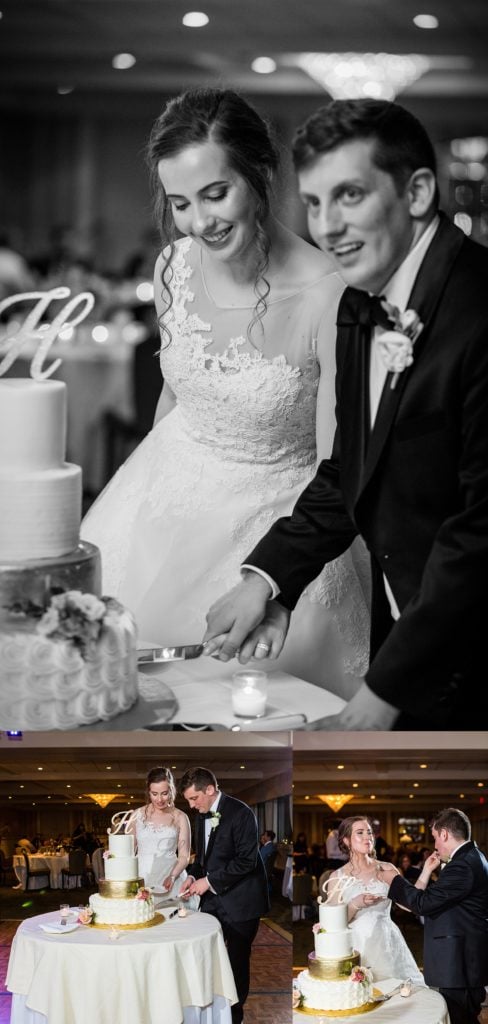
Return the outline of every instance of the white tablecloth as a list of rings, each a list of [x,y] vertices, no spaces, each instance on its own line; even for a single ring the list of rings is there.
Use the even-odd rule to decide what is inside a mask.
[[[293,856],[287,857],[283,878],[282,887],[282,895],[291,900],[293,899]]]
[[[58,912],[27,919],[20,926],[13,940],[6,980],[6,988],[13,993],[11,1024],[38,1024],[39,1013],[43,1024],[112,1024],[196,1024],[231,1024],[230,1004],[236,1001],[235,985],[219,922],[209,914],[193,913],[182,919],[176,917],[153,926],[136,930],[119,932],[116,941],[110,938],[110,929],[80,926],[77,930],[62,935],[45,933],[39,927],[41,923],[60,921]]]
[[[62,855],[53,855],[35,854],[29,855],[29,863],[31,870],[48,870],[50,877],[50,884],[51,888],[58,889],[62,887],[62,878],[61,873],[63,868],[68,869],[69,863],[68,854]],[[13,856],[13,868],[16,876],[24,888],[26,884],[26,869],[23,856],[18,854]],[[45,879],[31,878],[29,882],[29,889],[37,889],[45,887]]]
[[[193,660],[144,666],[144,673],[140,675],[140,698],[134,707],[111,721],[88,726],[89,730],[129,730],[154,726],[167,720],[159,711],[161,700],[161,690],[158,679],[172,690],[178,702],[178,709],[171,719],[171,724],[203,723],[229,729],[237,726],[243,731],[276,731],[300,727],[304,721],[298,716],[305,715],[308,722],[339,713],[346,702],[328,691],[280,671],[269,670],[268,701],[266,715],[248,723],[234,716],[231,706],[232,674],[243,669],[235,659],[226,664],[213,658],[201,657]]]
[[[450,1024],[446,1003],[442,996],[437,992],[426,987],[419,986],[413,990],[411,996],[407,998],[396,995],[386,1002],[375,1007],[371,1014],[360,1017],[361,1021],[371,1020],[371,1024]],[[293,1015],[293,1024],[303,1024],[307,1021],[311,1024],[331,1024],[335,1021],[339,1024],[358,1024],[358,1015],[334,1017],[322,1016],[319,1012],[316,1016],[308,1012],[295,1011]],[[401,979],[390,979],[376,983],[375,988],[386,994],[398,985]]]

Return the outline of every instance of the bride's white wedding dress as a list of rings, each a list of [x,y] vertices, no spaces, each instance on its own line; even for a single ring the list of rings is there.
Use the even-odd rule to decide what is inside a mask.
[[[188,237],[177,242],[172,267],[172,304],[167,323],[172,336],[169,344],[163,339],[160,357],[162,374],[176,397],[176,406],[158,422],[97,499],[82,524],[81,537],[101,547],[104,592],[120,599],[135,614],[140,640],[162,646],[200,642],[206,628],[205,615],[212,603],[240,580],[239,565],[276,518],[290,513],[298,496],[314,475],[316,459],[316,411],[319,370],[315,354],[317,336],[326,329],[332,355],[335,347],[335,314],[343,284],[334,272],[295,293],[267,302],[263,351],[256,350],[246,337],[253,309],[217,306],[207,291],[200,262],[201,248]],[[350,552],[327,566],[298,604],[282,656],[272,665],[341,693],[353,676],[362,676],[368,665],[369,618],[363,589]],[[330,420],[333,424],[333,369],[330,371]]]
[[[163,884],[164,880],[172,874],[178,862],[178,849],[179,831],[176,824],[156,824],[145,818],[144,809],[139,809],[135,814],[133,827],[135,831],[139,871],[144,880],[146,886],[155,889],[164,895]],[[168,897],[177,897],[184,881],[188,875],[184,868],[167,894]]]
[[[391,918],[391,900],[385,899],[378,904],[358,910],[349,926],[352,931],[354,949],[360,953],[362,965],[371,968],[375,982],[389,978],[411,979],[414,984],[425,985],[424,979],[400,930]],[[344,900],[348,903],[364,892],[387,897],[389,885],[378,877],[366,884],[354,878],[344,891]]]

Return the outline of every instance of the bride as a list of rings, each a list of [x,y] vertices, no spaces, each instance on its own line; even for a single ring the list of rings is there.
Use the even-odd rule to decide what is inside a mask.
[[[176,789],[172,773],[167,767],[155,767],[149,771],[146,781],[146,805],[135,810],[125,831],[134,835],[136,840],[139,869],[146,886],[168,896],[177,897],[187,875],[186,868],[189,862],[191,846],[191,832],[189,820],[186,814],[174,806]]]
[[[398,927],[390,918],[391,902],[387,895],[393,877],[399,873],[394,864],[377,861],[374,853],[375,836],[369,819],[353,816],[342,820],[338,830],[338,841],[341,850],[349,855],[349,860],[345,866],[331,873],[326,884],[330,904],[347,903],[349,926],[352,931],[353,947],[361,956],[361,964],[372,969],[374,981],[380,981],[388,978],[409,979],[416,985],[425,985],[424,979]]]
[[[82,524],[81,536],[101,548],[104,592],[119,598],[135,615],[141,642],[170,646],[198,642],[204,634],[207,608],[239,579],[239,565],[274,520],[290,513],[298,496],[314,475],[316,460],[330,453],[334,429],[335,317],[344,285],[326,255],[284,227],[270,212],[271,186],[278,170],[278,150],[264,121],[244,99],[229,90],[203,89],[185,93],[169,102],[152,129],[148,153],[157,191],[157,204],[164,247],[155,268],[155,300],[161,332],[160,361],[164,384],[153,429],[97,499]],[[369,617],[363,591],[350,551],[327,567],[302,597],[277,667],[348,697],[353,695],[368,664]],[[229,672],[227,667],[216,662],[215,673]]]

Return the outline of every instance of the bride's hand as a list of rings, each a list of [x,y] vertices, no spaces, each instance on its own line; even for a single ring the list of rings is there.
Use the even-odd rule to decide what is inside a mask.
[[[165,878],[162,884],[164,889],[167,891],[171,890],[172,887],[174,882],[174,878],[171,876],[167,876],[169,877]]]

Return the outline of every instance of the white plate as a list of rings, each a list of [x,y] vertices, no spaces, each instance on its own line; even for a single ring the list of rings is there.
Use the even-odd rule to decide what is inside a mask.
[[[59,923],[52,923],[40,924],[39,926],[43,931],[54,934],[64,934],[76,930],[80,925],[76,922],[65,924],[64,926]]]

